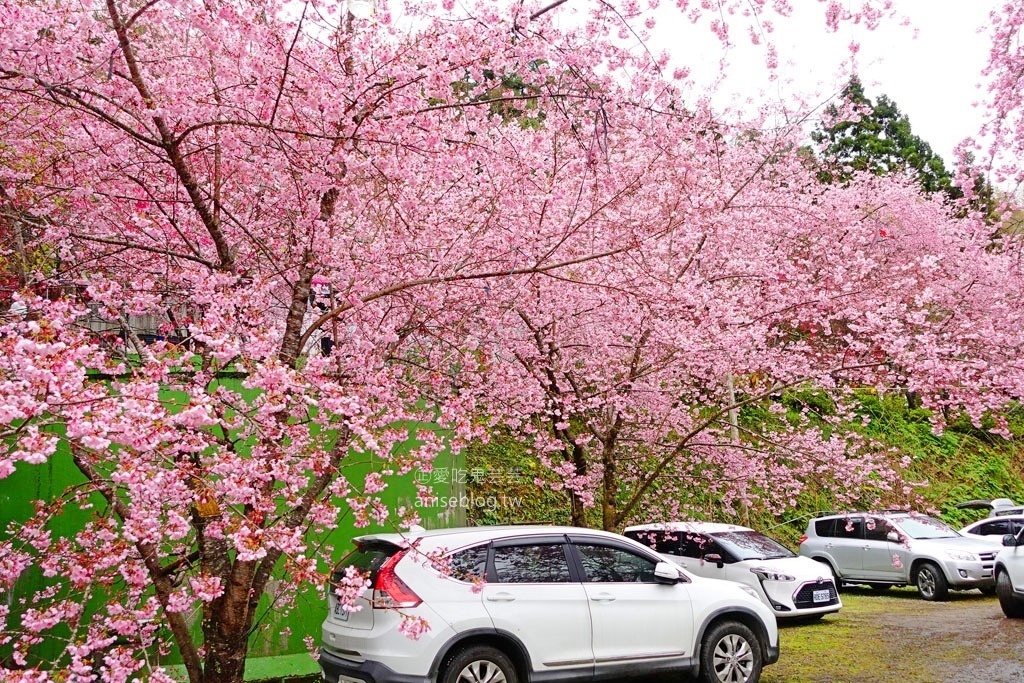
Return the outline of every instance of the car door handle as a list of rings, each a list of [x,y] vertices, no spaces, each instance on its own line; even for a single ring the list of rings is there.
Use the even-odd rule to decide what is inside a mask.
[[[493,594],[487,596],[486,600],[493,602],[510,602],[516,599],[512,594],[505,592]]]
[[[607,593],[602,593],[600,594],[593,595],[589,598],[593,601],[598,602],[611,602],[617,599],[615,596]]]

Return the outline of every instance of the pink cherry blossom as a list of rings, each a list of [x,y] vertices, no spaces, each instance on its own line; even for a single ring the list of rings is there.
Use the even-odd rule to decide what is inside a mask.
[[[337,555],[304,535],[331,531],[348,514],[357,527],[412,525],[415,510],[390,510],[380,495],[399,476],[430,471],[434,459],[500,427],[520,435],[535,455],[537,482],[569,492],[576,521],[609,500],[602,523],[612,529],[667,500],[684,512],[688,490],[719,497],[725,506],[783,509],[812,481],[852,500],[904,489],[897,456],[840,429],[854,387],[916,392],[937,417],[959,409],[978,424],[1022,389],[1019,247],[1011,235],[993,243],[990,227],[898,180],[859,176],[843,187],[820,186],[801,153],[802,131],[722,119],[706,102],[666,80],[667,59],[622,44],[651,29],[640,3],[588,5],[570,27],[553,10],[525,17],[517,3],[475,2],[473,21],[453,21],[458,6],[411,1],[357,25],[346,21],[344,5],[318,3],[303,15],[283,0],[81,4],[43,0],[0,6],[0,231],[5,249],[0,327],[0,478],[45,464],[75,470],[83,483],[43,502],[0,542],[0,586],[11,587],[32,566],[53,582],[0,618],[18,667],[37,666],[24,654],[71,622],[81,634],[48,664],[77,674],[101,650],[103,680],[167,679],[144,653],[175,646],[190,682],[241,682],[247,634],[260,627],[254,597],[270,592],[283,610],[303,586],[323,586]],[[787,2],[676,2],[679,13],[728,42],[762,14],[788,15]],[[887,2],[822,5],[823,24],[878,23]],[[782,391],[811,386],[832,402],[834,415],[776,405]],[[756,405],[781,418],[777,427],[736,435],[730,415]],[[76,534],[51,538],[41,530],[72,506],[94,515]],[[362,576],[345,574],[341,598],[348,606],[367,587]],[[406,615],[402,632],[419,638],[430,625]],[[762,23],[766,61],[775,62],[769,23]],[[49,674],[29,668],[17,675],[46,681]],[[436,500],[417,482],[416,503]],[[1015,18],[996,26],[1008,40]],[[87,612],[69,594],[95,601]]]

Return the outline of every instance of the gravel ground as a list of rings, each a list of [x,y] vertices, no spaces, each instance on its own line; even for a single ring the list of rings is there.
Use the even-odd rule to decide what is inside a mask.
[[[995,597],[984,596],[977,591],[950,594],[949,601],[934,603],[922,600],[914,589],[901,588],[879,591],[857,587],[845,587],[842,592],[843,609],[816,622],[798,624],[785,621],[780,628],[781,660],[762,671],[761,683],[1024,683],[1024,620],[1005,619]],[[639,679],[643,683],[679,683],[678,678],[663,676]]]
[[[781,655],[779,663],[766,668],[761,683],[1024,683],[1024,621],[1004,618],[996,598],[984,596],[976,591],[951,594],[949,601],[932,603],[920,599],[914,589],[900,589],[878,592],[869,589],[851,588],[843,591],[844,609],[815,624],[784,626],[781,630]]]

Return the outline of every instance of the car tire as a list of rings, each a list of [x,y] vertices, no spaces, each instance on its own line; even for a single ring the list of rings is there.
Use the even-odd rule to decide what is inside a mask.
[[[1024,618],[1024,600],[1014,592],[1011,580],[1005,571],[1001,571],[997,573],[996,582],[996,591],[1002,611],[1006,617],[1016,619]]]
[[[513,662],[502,651],[490,646],[476,645],[458,651],[447,661],[441,683],[519,683],[519,677]]]
[[[753,631],[741,622],[725,621],[717,624],[706,634],[702,642],[700,661],[700,683],[757,683],[763,664],[762,648]]]
[[[915,583],[922,598],[929,601],[941,601],[946,599],[948,595],[948,584],[940,568],[935,564],[931,562],[925,562],[918,568],[915,579]]]

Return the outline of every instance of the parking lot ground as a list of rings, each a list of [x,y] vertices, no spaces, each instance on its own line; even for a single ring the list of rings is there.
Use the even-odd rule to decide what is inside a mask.
[[[929,602],[922,600],[913,588],[895,588],[883,591],[854,587],[842,591],[844,609],[815,623],[783,626],[780,630],[781,650],[780,662],[765,669],[761,683],[1024,683],[1024,620],[1005,619],[995,597],[983,596],[977,591],[951,593],[948,602]]]

